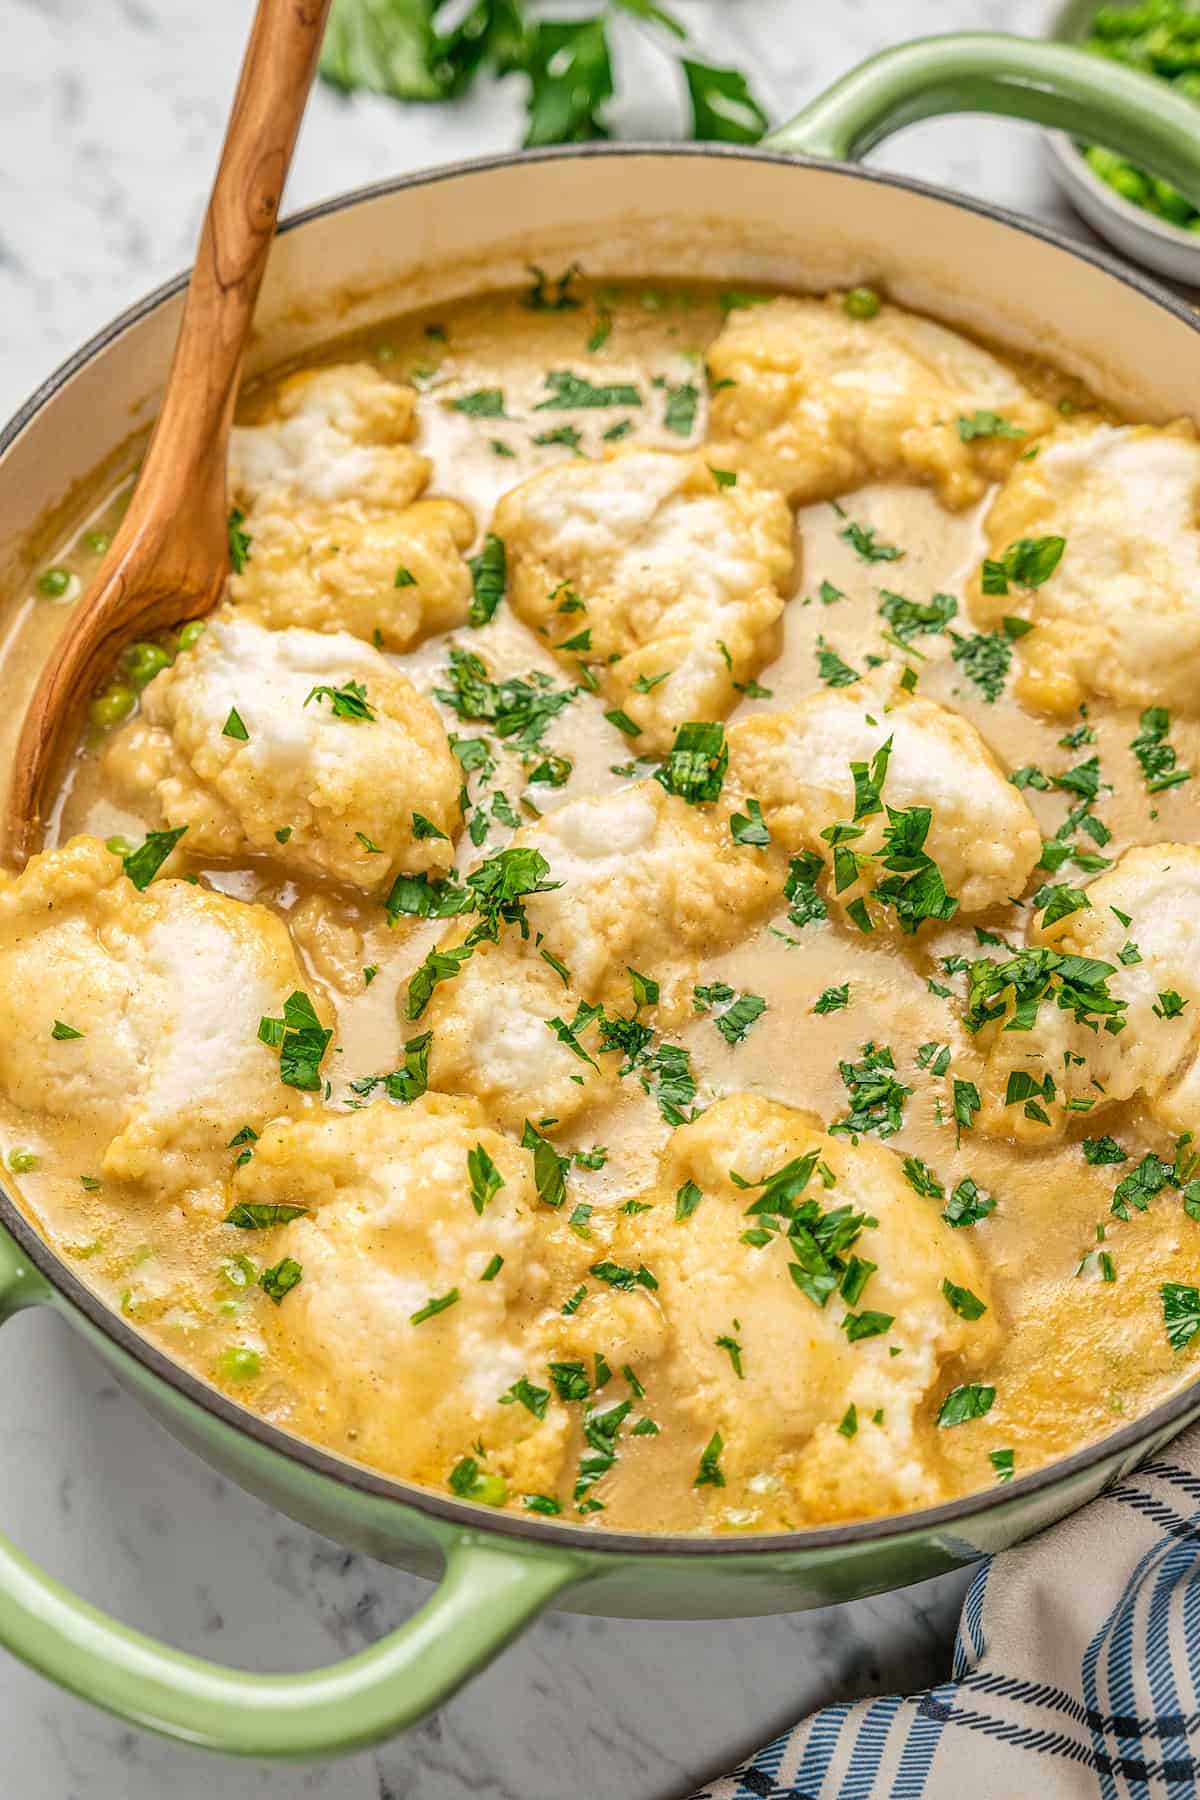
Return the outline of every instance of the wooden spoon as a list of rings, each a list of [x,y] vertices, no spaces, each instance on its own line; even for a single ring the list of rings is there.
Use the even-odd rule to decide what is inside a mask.
[[[20,863],[41,845],[45,805],[76,741],[88,696],[111,672],[122,649],[133,639],[209,612],[223,591],[228,565],[226,457],[243,352],[274,232],[279,202],[315,67],[330,0],[259,0],[200,239],[165,394],[131,501],[92,586],[78,603],[38,681],[24,719],[9,789],[6,828],[8,854]]]

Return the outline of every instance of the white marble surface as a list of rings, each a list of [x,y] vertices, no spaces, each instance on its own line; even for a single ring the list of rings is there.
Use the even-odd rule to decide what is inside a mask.
[[[923,1686],[944,1670],[963,1581],[956,1577],[899,1595],[776,1620],[677,1625],[549,1616],[433,1720],[378,1753],[310,1770],[217,1761],[122,1728],[10,1662],[0,1660],[0,1794],[22,1800],[295,1800],[307,1794],[358,1800],[668,1800],[830,1697]],[[0,1527],[60,1577],[122,1618],[196,1652],[249,1666],[294,1669],[337,1657],[386,1631],[419,1603],[424,1584],[339,1550],[231,1488],[169,1438],[117,1390],[65,1325],[33,1315],[5,1329],[0,1397]],[[51,368],[106,319],[187,262],[233,83],[251,0],[0,0],[0,416],[6,416]],[[796,0],[677,0],[706,50],[754,70],[760,95],[778,120],[861,56],[903,36],[964,27],[1037,31],[1049,9],[1043,0],[844,0],[817,8]],[[459,106],[422,110],[316,92],[303,132],[287,199],[292,208],[389,173],[515,143],[520,103],[512,82]],[[960,119],[908,131],[878,161],[1066,224],[1087,237],[1050,188],[1034,133],[1007,125]],[[620,117],[626,134],[663,132],[661,99],[647,73]],[[626,44],[635,77],[645,68]]]

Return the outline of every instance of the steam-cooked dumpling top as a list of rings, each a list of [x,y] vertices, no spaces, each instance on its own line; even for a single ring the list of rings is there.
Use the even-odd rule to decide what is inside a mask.
[[[1013,545],[1051,538],[1065,539],[1057,566],[1034,586],[978,576],[970,605],[978,620],[998,623],[1003,614],[1026,614],[1036,627],[1018,643],[1022,666],[1018,692],[1034,707],[1069,713],[1091,694],[1103,695],[1129,706],[1163,705],[1194,715],[1200,712],[1200,687],[1195,672],[1200,652],[1200,445],[1189,422],[1166,428],[1097,426],[1065,434],[1041,446],[1036,459],[1017,463],[986,517],[990,562],[1000,562]]]
[[[1114,868],[1087,886],[1087,904],[1047,929],[1033,931],[1029,948],[1015,958],[998,957],[1011,980],[990,982],[988,1000],[974,1009],[996,1019],[981,1026],[978,1041],[988,1058],[984,1123],[992,1130],[1036,1142],[1052,1141],[1079,1112],[1068,1110],[1069,1101],[1085,1104],[1087,1121],[1111,1106],[1141,1094],[1151,1111],[1170,1131],[1196,1131],[1200,1118],[1200,850],[1192,845],[1162,844],[1128,850]],[[1035,1019],[1029,1029],[1004,1029],[1017,1003],[1033,990],[1040,996]],[[1005,1104],[1012,1070],[1026,1074],[1040,1089],[1028,1112],[1024,1087],[1012,1104]],[[1084,985],[1080,1007],[1060,1005],[1064,982]],[[1089,958],[1089,968],[1057,964],[1057,957]]]
[[[405,650],[421,637],[463,622],[472,585],[463,555],[475,533],[474,520],[465,505],[448,498],[419,499],[431,474],[429,461],[412,448],[414,390],[388,381],[367,365],[345,365],[292,376],[277,390],[265,422],[232,431],[229,488],[244,516],[245,554],[230,587],[234,600],[267,625],[349,631],[388,650]]]
[[[699,958],[740,940],[777,903],[782,879],[763,858],[736,845],[717,810],[691,807],[651,780],[604,797],[570,802],[518,836],[516,850],[537,850],[548,864],[547,882],[562,884],[525,902],[530,937],[508,929],[497,944],[481,943],[459,974],[437,988],[425,1022],[433,1029],[432,1085],[479,1093],[507,1125],[549,1114],[562,1121],[596,1098],[624,1058],[618,1049],[600,1050],[594,1023],[580,1040],[601,1068],[591,1068],[545,1021],[572,1017],[579,1001],[629,1015],[635,1008],[629,967],[652,970],[662,994],[654,1015],[661,1026],[685,1017],[692,976]],[[442,948],[462,942],[471,921],[447,932]]]
[[[987,1280],[965,1233],[952,1231],[904,1179],[897,1154],[866,1142],[854,1145],[822,1132],[812,1115],[751,1094],[734,1094],[673,1134],[649,1209],[623,1222],[612,1252],[625,1264],[643,1262],[652,1271],[671,1331],[670,1388],[682,1395],[694,1429],[696,1458],[714,1429],[722,1438],[723,1503],[744,1506],[752,1479],[775,1470],[796,1496],[799,1523],[919,1505],[938,1494],[935,1461],[917,1425],[939,1398],[951,1360],[957,1376],[995,1348],[996,1331]],[[941,1286],[947,1280],[980,1302],[979,1316],[970,1320],[948,1303]],[[676,1195],[689,1182],[701,1193],[686,1218],[676,1219]],[[856,1431],[838,1431],[853,1406]],[[787,1237],[793,1215],[798,1236]]]
[[[972,723],[934,702],[896,697],[885,707],[878,692],[859,683],[850,688],[816,692],[785,713],[763,713],[735,726],[729,734],[732,782],[742,794],[758,798],[775,839],[790,852],[801,850],[832,855],[821,833],[840,820],[862,825],[862,835],[846,837],[850,850],[877,858],[839,896],[844,905],[888,880],[884,833],[890,822],[886,810],[928,809],[928,830],[919,848],[939,867],[945,888],[964,913],[982,912],[1021,891],[1041,852],[1040,832],[1027,803],[1006,778]],[[861,765],[863,782],[857,795],[852,765]],[[872,764],[883,783],[872,782]]]
[[[728,470],[716,476],[701,453],[634,450],[601,462],[575,461],[546,469],[507,493],[496,510],[495,530],[505,543],[511,571],[511,601],[518,614],[574,664],[594,664],[606,697],[640,727],[639,748],[667,750],[681,722],[723,718],[737,701],[736,683],[746,684],[768,658],[792,562],[792,523],[782,496]]]
[[[453,1466],[481,1436],[489,1447],[486,1467],[533,1489],[554,1487],[567,1417],[541,1424],[523,1406],[498,1404],[511,1384],[537,1363],[539,1331],[548,1307],[567,1295],[586,1257],[585,1245],[538,1206],[530,1154],[491,1127],[479,1102],[430,1094],[403,1108],[381,1101],[368,1109],[273,1127],[264,1133],[232,1183],[235,1202],[306,1207],[307,1214],[276,1230],[264,1253],[295,1258],[304,1277],[287,1300],[283,1355],[300,1363],[311,1400],[349,1409],[361,1457],[442,1485]],[[483,1279],[496,1256],[503,1265]]]
[[[747,470],[801,504],[847,493],[872,480],[906,480],[933,486],[944,505],[957,508],[974,503],[1024,448],[1029,436],[983,433],[964,439],[957,422],[982,412],[999,415],[1012,434],[1044,430],[1054,417],[1003,362],[948,328],[888,305],[869,321],[849,317],[838,300],[782,298],[733,311],[707,355],[713,390],[709,430],[713,462]]]
[[[229,858],[248,853],[269,856],[289,869],[324,875],[374,891],[398,872],[444,871],[453,860],[451,837],[458,830],[460,773],[435,708],[373,648],[344,633],[321,634],[297,629],[272,631],[225,609],[213,617],[201,638],[145,689],[141,713],[110,743],[106,755],[114,775],[133,793],[152,795],[165,825],[188,828],[188,851]]]
[[[140,893],[124,873],[121,860],[96,839],[82,837],[32,859],[24,873],[0,888],[0,1085],[11,1102],[31,1118],[87,1119],[108,1140],[99,1174],[147,1182],[166,1193],[204,1185],[229,1167],[228,1142],[245,1125],[256,1127],[303,1104],[298,1090],[281,1084],[279,1053],[258,1039],[261,1018],[282,1016],[287,997],[304,985],[284,924],[274,913],[183,881],[161,877]]]
[[[278,385],[262,423],[233,428],[230,447],[229,482],[232,499],[243,510],[355,501],[401,509],[417,497],[429,477],[428,461],[411,447],[416,396],[412,388],[389,381],[365,363],[299,372]]]

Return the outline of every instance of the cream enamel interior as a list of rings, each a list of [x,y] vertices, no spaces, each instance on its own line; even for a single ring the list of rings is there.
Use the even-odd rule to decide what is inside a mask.
[[[986,1227],[988,1270],[996,1315],[1011,1335],[988,1372],[1002,1396],[992,1419],[937,1441],[940,1488],[925,1499],[974,1487],[990,1477],[985,1451],[1000,1444],[1013,1445],[1022,1471],[1144,1410],[1187,1372],[1165,1349],[1157,1316],[1146,1327],[1128,1296],[1160,1279],[1186,1280],[1192,1263],[1176,1217],[1138,1220],[1122,1261],[1121,1297],[1073,1276],[1094,1218],[1104,1215],[1113,1172],[1081,1168],[1077,1146],[1028,1159],[1004,1143],[977,1139],[958,1157],[947,1153],[946,1132],[910,1109],[909,1129],[895,1144],[930,1161],[949,1185],[967,1170],[1005,1200]],[[827,1122],[845,1110],[836,1062],[868,1038],[892,1042],[899,1064],[907,1049],[946,1034],[945,1018],[905,954],[864,948],[839,929],[796,951],[756,940],[704,965],[700,979],[725,978],[740,990],[770,994],[767,1013],[737,1050],[725,1050],[710,1021],[697,1018],[684,1034],[699,1074],[716,1088],[759,1090],[801,1101]],[[864,566],[838,537],[839,521],[824,504],[801,512],[802,563],[785,618],[782,654],[760,678],[774,689],[774,699],[746,702],[746,712],[767,712],[813,688],[812,642],[821,630],[850,663],[872,646],[879,624],[872,605],[878,587],[894,585],[917,599],[939,588],[962,593],[983,544],[979,511],[949,515],[921,488],[881,486],[856,493],[846,510],[907,551],[899,568]],[[800,1501],[748,1486],[762,1467],[742,1471],[747,1491],[705,1495],[689,1485],[705,1435],[654,1397],[654,1412],[679,1439],[670,1458],[682,1477],[665,1493],[648,1442],[634,1446],[605,1486],[604,1525],[694,1529],[789,1526],[880,1510],[895,1500],[821,1494]],[[390,941],[373,928],[361,953],[318,916],[300,935],[312,992],[329,981],[337,1005],[345,1067],[357,1074],[396,1065],[395,979],[378,978],[360,1001],[338,990],[349,962],[386,967]],[[462,389],[507,383],[573,352],[563,332],[580,335],[578,318],[518,318],[524,339],[501,317],[472,337],[469,315],[452,373]],[[1056,747],[1070,721],[1037,722],[1009,701],[987,708],[955,684],[953,666],[936,658],[920,688],[976,721],[1002,764],[1039,763],[1052,770],[1076,760]],[[388,1457],[388,1433],[347,1436],[337,1400],[285,1380],[240,1393],[280,1423],[382,1466],[435,1483],[446,1471]],[[660,1143],[650,1144],[628,1106],[619,1106],[602,1133],[571,1131],[570,1142],[606,1141],[616,1152],[604,1172],[572,1174],[573,1195],[602,1209],[652,1180]],[[211,1375],[215,1338],[193,1353],[154,1326],[155,1276],[137,1256],[148,1241],[144,1215],[98,1258],[93,1249],[105,1230],[72,1241],[92,1254],[78,1266],[88,1279],[105,1253],[114,1264],[100,1282],[138,1319],[138,1281],[146,1283],[150,1305],[142,1317],[168,1349]],[[715,314],[674,305],[653,311],[631,302],[629,353],[637,370],[671,368],[681,329],[687,350],[701,350],[717,322]],[[449,490],[473,503],[481,525],[494,492],[495,453],[480,454],[488,423],[445,417],[432,406],[423,413],[423,440],[435,421],[457,435],[434,458],[450,454],[468,476]],[[1138,787],[1126,783],[1104,814],[1120,845],[1195,836],[1186,794],[1167,794],[1150,838]],[[582,731],[551,731],[549,740],[579,758],[579,775],[598,788],[613,786],[607,763],[623,760],[621,743],[601,721]],[[524,628],[506,620],[472,637],[471,646],[508,673],[539,666],[562,676],[553,659],[535,651]],[[85,776],[67,803],[59,829],[129,830],[136,838],[138,821],[95,793]],[[66,1190],[35,1176],[23,1185],[28,1202],[58,1245],[67,1242]],[[1107,398],[1129,405],[1132,379],[1064,346],[1060,361],[1091,377]],[[877,250],[865,269],[862,248],[844,246],[809,262],[818,283],[848,269],[875,275],[888,264]],[[6,679],[16,680],[21,658],[43,651],[53,612],[43,602],[28,611],[17,662],[6,663]],[[1127,756],[1129,714],[1111,718],[1095,709],[1105,770]],[[395,349],[401,372],[418,360],[420,322],[408,332],[373,327],[365,342]],[[855,1009],[814,1018],[810,1003],[826,985],[848,979],[856,996]],[[403,660],[420,686],[444,659],[445,644],[435,637]],[[770,255],[744,258],[738,286],[787,264],[785,245]],[[841,610],[800,604],[825,578],[852,596]],[[982,319],[984,305],[949,289],[938,316]],[[288,1301],[274,1317],[262,1302],[263,1331],[283,1362]],[[1148,381],[1136,416],[1162,417],[1186,407],[1167,403],[1166,370],[1158,405]],[[940,954],[972,953],[970,928],[953,926],[938,940]],[[795,1057],[798,1030],[808,1062],[803,1094],[780,1075]],[[218,875],[218,885],[247,898],[264,884],[260,872],[243,879]],[[1200,746],[1190,729],[1178,725],[1172,735],[1184,763],[1194,761]],[[1131,1142],[1162,1147],[1161,1134],[1133,1115]],[[1057,824],[1063,801],[1029,795],[1044,823]],[[267,897],[289,908],[306,903],[304,892],[283,893],[266,883]],[[550,261],[570,250],[568,232],[537,252]],[[1034,1220],[1039,1266],[1036,1282],[1027,1269]],[[987,322],[1027,341],[1015,318]],[[193,1265],[208,1254],[193,1237],[185,1257]],[[634,1365],[656,1347],[643,1341],[630,1354]],[[1074,1324],[1070,1343],[1062,1342],[1063,1307]],[[15,1128],[9,1143],[31,1143],[29,1130]],[[426,941],[416,935],[403,954],[420,954]],[[505,480],[523,473],[520,461],[504,465]],[[894,288],[922,297],[911,277]],[[352,932],[360,922],[351,916],[334,923]],[[1033,243],[1030,254],[1062,256]],[[1073,1207],[1056,1204],[1069,1190]]]

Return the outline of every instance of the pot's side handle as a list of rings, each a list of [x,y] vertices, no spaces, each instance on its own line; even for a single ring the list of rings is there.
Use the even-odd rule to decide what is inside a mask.
[[[767,148],[842,161],[857,160],[890,134],[930,116],[982,112],[1011,116],[1063,130],[1117,151],[1181,190],[1192,203],[1200,207],[1200,111],[1166,83],[1069,45],[997,34],[969,33],[926,38],[885,50],[850,72],[764,141]]]
[[[450,1539],[442,1581],[425,1605],[396,1632],[336,1665],[299,1674],[267,1675],[233,1669],[179,1652],[113,1620],[62,1586],[0,1536],[0,1644],[63,1687],[131,1723],[193,1745],[239,1755],[300,1759],[341,1755],[387,1738],[423,1717],[491,1658],[560,1591],[589,1573],[584,1558],[542,1543],[525,1549],[465,1531]],[[0,1229],[0,1321],[49,1297],[49,1288]]]

